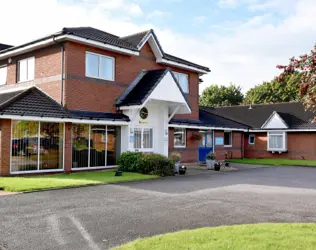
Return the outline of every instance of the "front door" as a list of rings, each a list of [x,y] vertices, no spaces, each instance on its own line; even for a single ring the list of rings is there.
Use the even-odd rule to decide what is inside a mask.
[[[206,161],[206,157],[208,153],[213,151],[213,142],[212,131],[200,131],[201,135],[202,135],[202,139],[200,140],[199,149],[199,162],[204,162]]]

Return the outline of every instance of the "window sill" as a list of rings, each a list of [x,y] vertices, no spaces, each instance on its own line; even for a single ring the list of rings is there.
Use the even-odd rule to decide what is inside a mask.
[[[269,149],[271,148],[267,149],[267,151],[272,152],[287,152],[287,149],[281,148],[283,149]]]
[[[186,148],[186,146],[174,146],[174,148]]]
[[[20,81],[18,81],[17,84],[28,83],[34,81],[34,79],[30,79],[32,80]]]
[[[98,80],[109,81],[113,82],[116,80],[114,79],[109,79],[96,77],[85,75],[85,77]]]
[[[226,148],[231,147],[232,147],[232,145],[224,145],[224,147],[228,147]]]

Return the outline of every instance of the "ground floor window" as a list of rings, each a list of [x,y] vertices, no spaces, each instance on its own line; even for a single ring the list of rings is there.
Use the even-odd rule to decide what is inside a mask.
[[[186,147],[186,129],[184,128],[174,128],[174,147]]]
[[[151,128],[134,128],[134,149],[139,150],[152,150],[153,148],[153,129]]]
[[[64,124],[60,123],[46,122],[30,121],[12,120],[11,161],[11,172],[40,171],[62,169],[63,167],[63,158]]]
[[[284,132],[268,132],[268,150],[271,151],[286,151],[286,133]]]
[[[72,129],[72,144],[73,148],[72,155],[72,168],[80,168],[99,167],[103,167],[116,165],[116,161],[120,153],[120,128],[115,126],[97,125],[77,124],[73,124]]]
[[[255,143],[255,135],[254,134],[250,134],[248,139],[248,143],[251,145],[254,145]]]
[[[224,146],[229,147],[233,146],[232,145],[232,132],[230,131],[224,131]]]

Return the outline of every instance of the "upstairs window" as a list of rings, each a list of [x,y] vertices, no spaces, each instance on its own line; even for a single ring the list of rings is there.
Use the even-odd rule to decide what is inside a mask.
[[[175,72],[173,72],[175,77],[177,80],[181,88],[184,93],[189,93],[189,86],[188,79],[188,75],[186,74]]]
[[[5,66],[0,66],[0,85],[4,85],[6,84],[7,76],[7,67]]]
[[[224,147],[231,147],[232,145],[232,132],[230,131],[224,131]]]
[[[86,71],[86,76],[89,77],[102,79],[112,81],[114,81],[114,71],[115,59],[112,57],[110,57],[102,55],[89,52],[86,52],[86,67],[85,65]]]
[[[268,132],[268,151],[277,151],[282,152],[287,151],[287,139],[286,135],[288,135],[284,132]]]
[[[36,58],[32,57],[30,58],[29,58],[18,61],[18,82],[22,82],[34,80],[35,66],[35,59]]]

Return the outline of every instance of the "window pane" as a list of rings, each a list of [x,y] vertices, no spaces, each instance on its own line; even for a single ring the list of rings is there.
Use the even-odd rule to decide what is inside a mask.
[[[183,92],[186,93],[190,92],[188,90],[188,76],[184,74],[179,74],[179,83],[181,87]]]
[[[88,53],[86,53],[86,76],[93,77],[98,77],[99,75],[99,56],[94,54]]]
[[[206,141],[206,132],[200,132],[200,133],[202,137],[202,138],[199,142],[199,147],[204,147],[202,148],[206,147],[206,143],[205,145]]]
[[[100,78],[108,80],[114,80],[113,71],[114,63],[114,59],[106,57],[101,56],[101,67]]]
[[[153,148],[153,129],[149,128],[144,128],[143,131],[143,148]]]
[[[231,132],[224,132],[224,145],[228,145],[226,146],[232,145],[231,140]]]
[[[62,169],[63,165],[63,123],[52,123],[40,122],[40,146],[39,150],[40,154],[40,162],[39,168],[40,170],[53,169]]]
[[[177,147],[185,147],[186,139],[186,131],[185,129],[181,129],[175,128],[174,131],[174,146]]]
[[[137,149],[141,149],[141,129],[139,128],[134,128],[134,148]]]
[[[249,138],[249,144],[254,144],[255,142],[255,136],[254,135],[250,135]]]
[[[120,154],[120,145],[121,138],[120,127],[114,126],[107,126],[107,158],[106,165],[109,166],[113,166],[117,164],[117,159],[119,158]]]
[[[105,126],[95,125],[91,125],[91,131],[90,138],[91,136],[90,145],[90,167],[106,166],[105,165],[105,160],[106,154],[105,150],[106,144],[106,134]]]
[[[21,60],[23,61],[19,61],[18,66],[19,69],[18,70],[19,75],[18,76],[18,81],[21,82],[26,81],[27,79],[27,60]]]
[[[0,85],[4,85],[6,84],[7,76],[7,67],[0,67]]]
[[[88,161],[89,147],[88,149],[89,141],[89,125],[83,124],[73,124],[72,129],[72,145],[73,149],[72,154],[72,168],[81,168],[88,167]]]
[[[34,58],[31,58],[27,60],[27,80],[34,80],[35,63],[35,62]]]
[[[283,147],[283,136],[281,135],[269,135],[269,148],[274,149],[282,149]]]
[[[38,170],[38,155],[37,151],[38,147],[38,122],[30,121],[18,121],[12,120],[12,155],[11,160],[12,172],[21,171],[31,171]]]
[[[213,144],[212,133],[207,133],[207,142],[206,147],[212,147]]]

